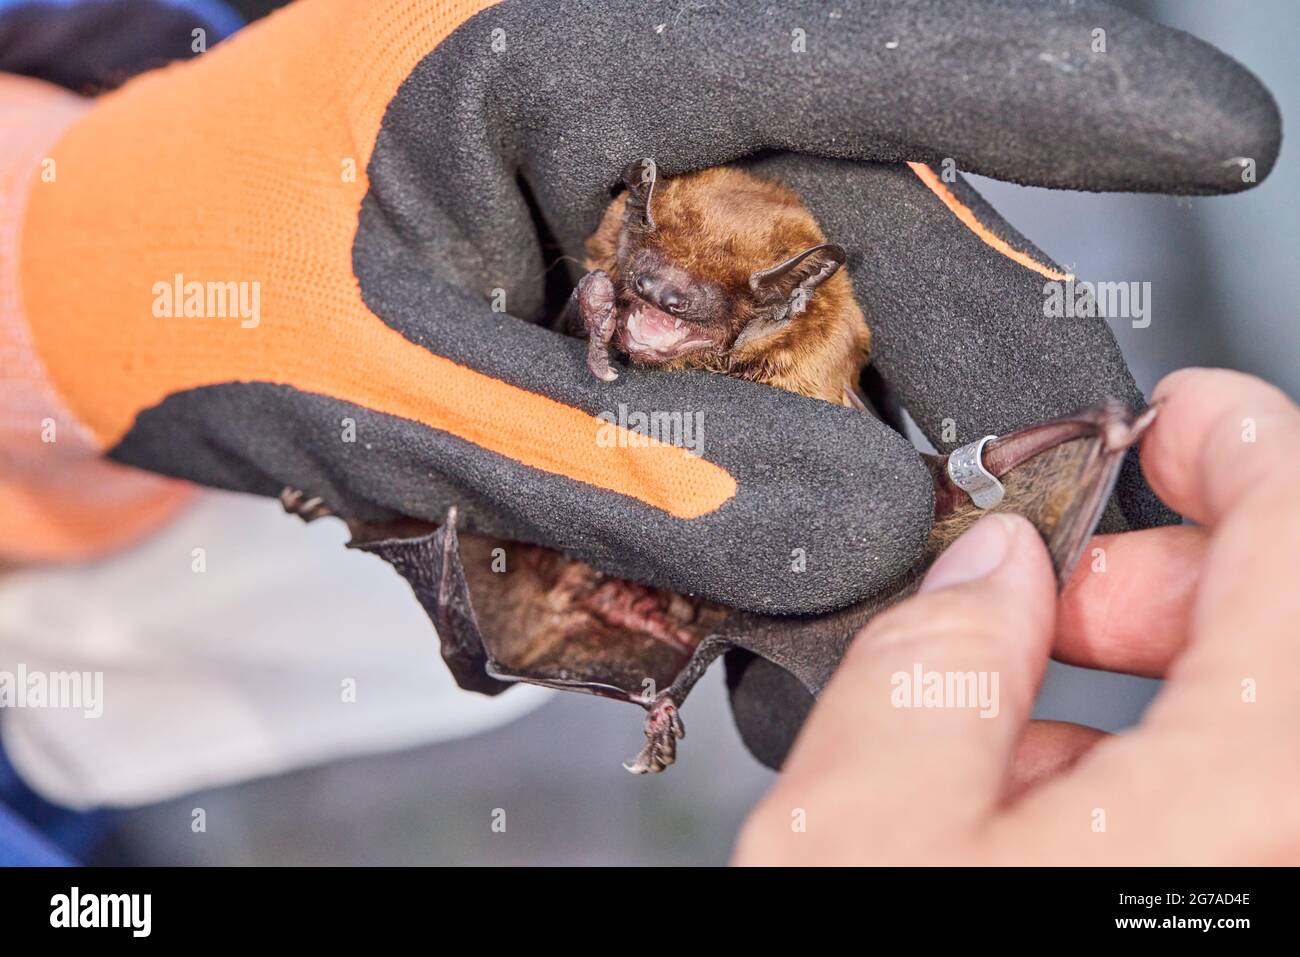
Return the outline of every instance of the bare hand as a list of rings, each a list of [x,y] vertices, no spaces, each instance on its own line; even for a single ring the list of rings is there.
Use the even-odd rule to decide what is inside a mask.
[[[1047,556],[1034,530],[1020,518],[991,516],[976,525],[939,558],[917,596],[876,619],[860,634],[806,725],[781,777],[745,825],[734,857],[739,864],[1300,864],[1300,583],[1300,409],[1279,391],[1252,377],[1226,371],[1184,370],[1162,380],[1154,395],[1164,405],[1142,448],[1143,470],[1162,499],[1201,526],[1157,529],[1095,539],[1105,551],[1105,572],[1085,558],[1057,603]],[[1117,737],[1073,725],[1028,720],[1049,653],[1074,664],[1168,679],[1138,727]],[[918,664],[924,673],[984,675],[986,692],[996,675],[996,716],[980,717],[981,706],[905,707],[907,682]]]

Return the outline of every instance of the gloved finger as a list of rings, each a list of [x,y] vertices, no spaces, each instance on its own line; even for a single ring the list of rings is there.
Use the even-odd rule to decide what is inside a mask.
[[[1094,537],[1060,595],[1053,657],[1076,666],[1161,678],[1187,642],[1192,605],[1201,576],[1208,539],[1206,530],[1186,525]]]
[[[685,5],[583,0],[560,7],[508,0],[473,17],[416,64],[389,104],[369,169],[370,195],[395,243],[427,263],[451,257],[468,286],[505,289],[512,314],[532,318],[543,305],[535,222],[539,215],[561,248],[575,256],[596,225],[621,170],[633,159],[652,155],[668,173],[727,163],[769,149],[888,162],[954,159],[956,167],[1020,182],[1071,188],[1217,192],[1246,188],[1236,156],[1254,159],[1254,179],[1262,179],[1273,163],[1281,136],[1277,109],[1266,89],[1244,68],[1205,43],[1102,3],[1060,5],[1031,1],[858,0],[829,9],[818,0],[772,6],[764,0]],[[1093,52],[1095,30],[1106,31],[1106,51]]]
[[[813,695],[793,674],[769,660],[740,649],[732,649],[725,655],[725,671],[729,702],[735,726],[744,746],[760,763],[775,770],[780,769],[792,747],[796,737],[815,701]]]

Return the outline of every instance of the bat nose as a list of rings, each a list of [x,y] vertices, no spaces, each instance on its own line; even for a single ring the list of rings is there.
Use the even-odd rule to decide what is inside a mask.
[[[689,303],[686,297],[680,290],[670,287],[661,292],[659,296],[659,302],[662,308],[675,313],[684,310]]]
[[[689,306],[689,299],[683,290],[663,277],[638,276],[633,284],[638,295],[662,309],[671,312],[681,312]]]

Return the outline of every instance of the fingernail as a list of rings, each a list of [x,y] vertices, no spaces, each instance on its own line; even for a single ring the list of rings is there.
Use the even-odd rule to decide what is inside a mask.
[[[1011,522],[1005,515],[993,514],[983,517],[946,549],[928,571],[918,591],[922,593],[986,578],[1002,564],[1008,553],[1015,531]]]

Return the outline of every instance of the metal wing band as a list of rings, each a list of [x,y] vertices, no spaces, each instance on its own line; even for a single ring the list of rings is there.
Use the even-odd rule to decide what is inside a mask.
[[[960,447],[952,452],[948,459],[947,468],[948,475],[954,484],[969,494],[973,502],[982,509],[991,509],[1002,501],[1005,489],[999,479],[986,469],[982,460],[983,447],[998,436],[987,435],[980,439]]]

